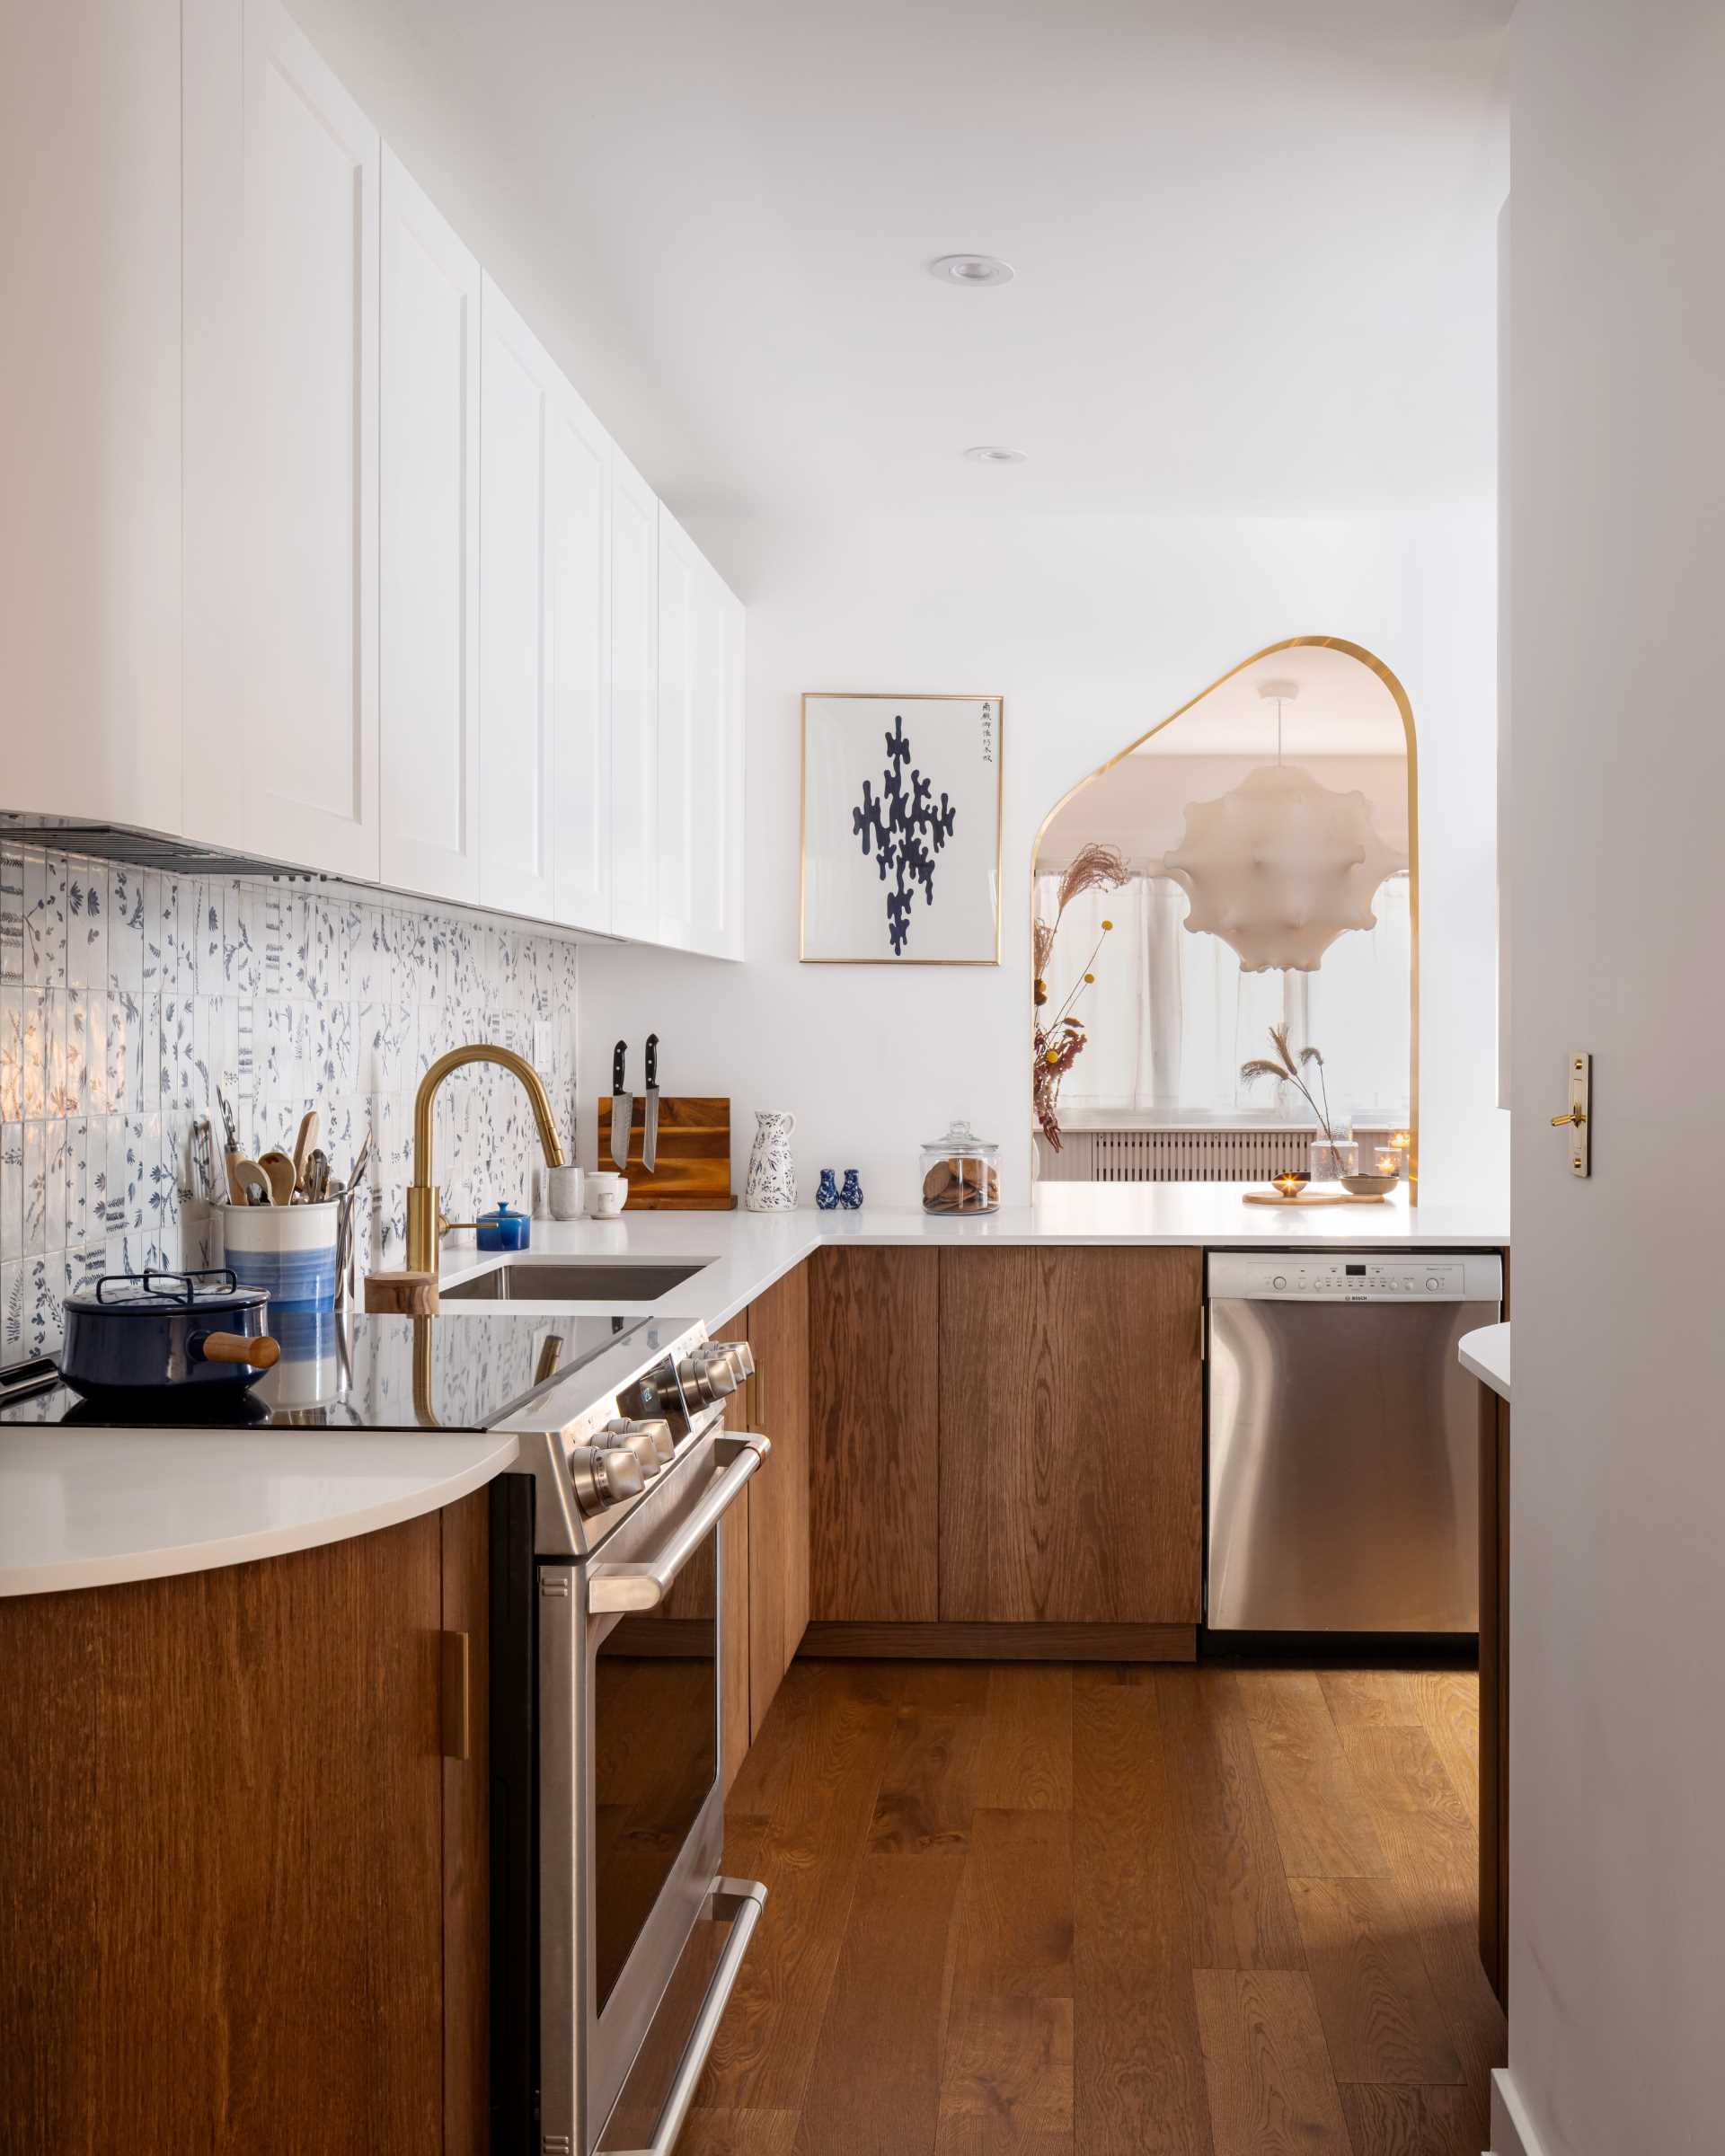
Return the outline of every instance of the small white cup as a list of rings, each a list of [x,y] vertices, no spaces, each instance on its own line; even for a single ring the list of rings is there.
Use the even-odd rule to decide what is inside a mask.
[[[549,1216],[554,1221],[566,1221],[580,1218],[583,1209],[583,1176],[578,1165],[565,1165],[546,1169],[546,1191]]]
[[[614,1218],[623,1211],[626,1195],[626,1181],[621,1174],[611,1171],[591,1172],[586,1178],[585,1186],[588,1212],[596,1218]]]

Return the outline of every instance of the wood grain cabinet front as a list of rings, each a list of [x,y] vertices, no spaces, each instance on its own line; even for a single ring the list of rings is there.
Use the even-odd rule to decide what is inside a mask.
[[[486,1537],[483,1491],[443,1515],[262,1562],[134,1584],[0,1601],[0,2151],[461,2150],[487,2146],[485,1701],[470,1701],[468,1759],[447,1758],[440,1686],[445,1630],[468,1632],[467,1667],[483,1685]]]
[[[1202,1259],[1198,1250],[1062,1247],[942,1251],[939,1260],[939,1615],[943,1621],[1196,1625],[1200,1615],[1202,1472]]]

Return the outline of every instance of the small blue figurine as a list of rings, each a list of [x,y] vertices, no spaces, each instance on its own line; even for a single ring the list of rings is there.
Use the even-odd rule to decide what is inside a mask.
[[[818,1208],[823,1210],[836,1209],[841,1203],[833,1169],[825,1168],[820,1171],[816,1199]]]
[[[843,1188],[838,1195],[837,1205],[846,1209],[860,1209],[863,1203],[863,1195],[858,1170],[853,1167],[845,1171]]]

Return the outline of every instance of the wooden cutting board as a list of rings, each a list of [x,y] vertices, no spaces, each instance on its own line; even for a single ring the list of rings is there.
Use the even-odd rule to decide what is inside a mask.
[[[1312,1191],[1287,1197],[1272,1190],[1262,1191],[1252,1189],[1243,1193],[1243,1203],[1281,1207],[1382,1205],[1389,1202],[1389,1193],[1358,1194],[1342,1191]]]
[[[729,1098],[660,1095],[656,1171],[650,1176],[641,1162],[645,1114],[644,1095],[634,1095],[628,1161],[624,1171],[629,1184],[624,1210],[665,1209],[732,1210],[738,1202],[730,1188],[730,1137]],[[598,1103],[597,1168],[606,1171],[615,1169],[611,1148],[611,1096],[602,1095]]]

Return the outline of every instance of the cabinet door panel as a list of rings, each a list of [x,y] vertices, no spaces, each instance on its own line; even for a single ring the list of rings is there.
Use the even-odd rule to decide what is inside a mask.
[[[811,1541],[809,1617],[823,1621],[935,1621],[942,1613],[937,1580],[941,1458],[938,1312],[940,1252],[932,1250],[856,1249],[819,1250],[809,1261]]]
[[[741,608],[682,528],[660,505],[659,559],[659,940],[667,945],[721,956],[740,956],[741,773]]]
[[[411,890],[470,902],[479,892],[479,496],[478,492],[480,267],[390,151],[385,148],[382,199],[380,698],[381,759],[381,872],[385,882]]]
[[[613,931],[620,935],[652,941],[659,934],[657,822],[659,811],[657,586],[659,571],[658,502],[652,492],[620,454],[613,451],[612,561]]]
[[[547,685],[552,723],[555,811],[553,847],[555,917],[562,923],[605,932],[611,928],[611,846],[612,773],[609,662],[609,527],[610,444],[590,413],[566,384],[554,399],[550,417],[546,582]]]
[[[752,1426],[768,1436],[773,1449],[765,1466],[750,1485],[752,1505],[749,1617],[751,1732],[756,1734],[804,1633],[809,1615],[810,1520],[809,1270],[803,1264],[774,1284],[749,1307],[747,1332],[756,1366],[748,1409]]]
[[[488,278],[483,289],[481,466],[481,894],[486,905],[550,917],[554,906],[552,845],[553,731],[547,682],[545,621],[548,446],[555,371],[540,346]]]
[[[1201,1586],[1201,1255],[1196,1250],[1065,1248],[940,1252],[940,1613],[943,1621],[1197,1622]]]
[[[230,780],[246,791],[248,842],[261,854],[375,881],[379,871],[377,648],[378,576],[377,437],[380,144],[377,133],[275,0],[247,0],[244,29],[246,256],[249,285],[248,402],[254,446],[251,608],[246,674],[249,760]]]

